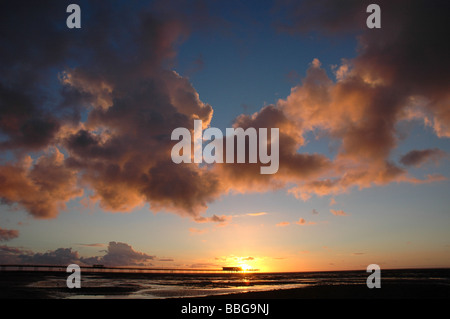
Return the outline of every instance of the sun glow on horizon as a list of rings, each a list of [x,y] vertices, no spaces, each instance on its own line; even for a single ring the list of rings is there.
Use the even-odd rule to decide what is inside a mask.
[[[239,266],[242,270],[243,272],[247,272],[254,269],[252,268],[254,267],[249,266],[251,265],[245,264],[240,264]]]

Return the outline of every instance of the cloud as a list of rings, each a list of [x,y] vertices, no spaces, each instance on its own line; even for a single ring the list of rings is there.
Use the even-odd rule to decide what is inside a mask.
[[[338,210],[330,209],[330,211],[333,215],[338,216],[347,216],[349,215],[342,210]]]
[[[220,177],[223,186],[226,191],[239,192],[244,193],[257,191],[258,192],[283,188],[289,182],[293,182],[310,178],[317,177],[323,172],[330,168],[330,161],[326,156],[318,154],[310,154],[297,152],[300,146],[305,142],[296,123],[289,119],[280,107],[275,105],[269,105],[264,107],[258,112],[251,115],[242,114],[235,119],[233,126],[243,128],[244,130],[250,127],[257,129],[262,128],[279,128],[279,169],[277,173],[271,175],[259,174],[261,163],[231,163],[218,164],[214,166],[212,171]]]
[[[251,256],[247,257],[241,258],[242,261],[250,261],[256,259],[253,257],[249,257]]]
[[[436,162],[440,159],[446,155],[446,153],[440,149],[434,148],[435,149],[413,150],[411,151],[401,157],[400,162],[404,165],[409,166],[413,166],[418,167],[427,162],[432,160],[432,161]]]
[[[154,260],[156,256],[152,256],[145,253],[139,252],[135,250],[128,244],[120,242],[113,242],[109,242],[106,252],[105,256],[97,257],[83,258],[82,261],[88,264],[103,264],[106,266],[124,266],[128,265],[139,266],[146,266],[151,265],[148,261]]]
[[[303,218],[300,218],[297,222],[295,222],[296,224],[301,225],[314,225],[317,223],[312,221],[306,222],[307,221]]]
[[[361,50],[356,58],[349,62],[353,69],[346,79],[355,79],[354,75],[358,75],[364,82],[376,86],[388,87],[392,97],[391,106],[396,99],[399,103],[392,110],[392,115],[401,116],[404,109],[413,106],[420,107],[434,128],[438,136],[449,136],[449,122],[450,118],[446,106],[449,98],[448,92],[445,88],[450,78],[449,71],[450,65],[445,62],[450,49],[443,42],[448,24],[444,14],[450,7],[448,3],[441,2],[430,7],[426,1],[417,1],[410,6],[405,6],[401,3],[389,1],[379,1],[378,3],[382,9],[382,19],[383,27],[377,33],[365,27],[366,12],[367,2],[344,1],[344,3],[337,4],[332,1],[324,0],[319,3],[312,1],[306,1],[299,4],[293,3],[291,9],[286,11],[288,15],[295,16],[298,23],[292,31],[307,32],[312,30],[335,34],[345,29],[360,32],[359,42]],[[426,101],[425,105],[410,105],[411,98]],[[389,93],[385,92],[384,97]]]
[[[367,3],[354,1],[337,2],[330,0],[276,3],[280,20],[275,23],[276,29],[302,36],[316,30],[320,36],[357,34],[358,46],[355,58],[342,60],[341,65],[333,66],[334,78],[322,66],[320,56],[313,58],[306,73],[286,98],[265,106],[253,114],[241,114],[234,119],[233,127],[279,128],[280,164],[277,174],[260,175],[260,164],[218,164],[211,167],[192,164],[173,164],[170,158],[172,129],[185,126],[192,132],[194,119],[202,119],[205,129],[211,122],[214,108],[202,100],[189,80],[172,70],[180,42],[188,36],[191,28],[202,23],[215,24],[206,11],[190,10],[181,2],[178,10],[164,10],[156,4],[152,7],[109,6],[107,11],[99,3],[89,3],[89,15],[84,15],[84,24],[89,26],[74,33],[58,27],[67,2],[45,0],[34,10],[24,10],[19,2],[5,2],[0,5],[2,34],[0,45],[2,51],[0,89],[0,151],[10,154],[8,161],[0,164],[0,197],[3,203],[20,206],[35,218],[55,218],[70,200],[81,197],[85,188],[104,211],[129,212],[148,203],[152,211],[168,211],[191,217],[195,222],[221,222],[222,217],[200,217],[210,203],[227,193],[261,192],[286,188],[299,199],[344,193],[354,188],[359,189],[399,182],[418,184],[443,180],[441,175],[431,175],[422,180],[413,176],[407,169],[440,156],[436,149],[409,152],[400,159],[401,166],[391,157],[399,142],[399,123],[406,121],[421,121],[439,137],[450,137],[450,114],[448,110],[450,74],[449,49],[446,40],[448,2],[442,1],[431,5],[426,1],[416,1],[410,5],[382,0],[378,3],[382,9],[382,29],[373,31],[365,27]],[[304,152],[310,132],[339,144],[334,155]]]
[[[0,150],[10,150],[18,157],[0,168],[0,197],[7,203],[20,205],[33,216],[39,218],[55,218],[68,200],[83,195],[77,183],[93,192],[92,199],[98,201],[103,210],[126,212],[149,202],[153,211],[166,210],[195,217],[205,210],[208,203],[221,195],[219,180],[207,170],[194,165],[177,165],[170,161],[170,151],[173,143],[170,139],[171,131],[178,126],[193,129],[193,119],[201,119],[206,127],[212,118],[212,107],[202,102],[189,81],[168,68],[175,57],[176,45],[188,32],[187,17],[180,12],[157,15],[137,6],[109,6],[107,11],[97,3],[89,3],[89,15],[83,15],[83,23],[90,27],[71,34],[57,26],[66,7],[64,2],[47,0],[31,13],[19,5],[2,3],[0,11],[9,15],[2,18],[2,29],[6,31],[0,40],[3,56],[0,67],[3,76],[0,82],[0,132],[2,136]],[[55,148],[55,154],[32,160],[25,153],[44,150]]]
[[[13,230],[0,228],[0,242],[3,241],[8,241],[12,239],[17,238],[19,235],[19,231],[17,230]]]
[[[392,38],[394,33],[387,31],[387,44],[365,29],[359,39],[361,47],[358,56],[350,60],[343,60],[337,80],[332,80],[317,58],[313,60],[302,82],[291,90],[291,94],[285,99],[281,99],[274,105],[265,106],[260,111],[250,115],[242,114],[235,119],[234,126],[246,127],[280,127],[280,167],[277,175],[263,176],[257,174],[258,166],[249,164],[217,165],[214,169],[227,189],[239,192],[262,191],[277,189],[290,185],[289,193],[303,200],[307,200],[314,195],[321,196],[338,194],[347,192],[354,188],[361,189],[376,186],[382,186],[394,182],[402,182],[415,184],[432,182],[440,179],[429,176],[424,179],[415,178],[405,168],[400,166],[391,158],[391,154],[398,144],[398,123],[412,120],[411,109],[419,107],[414,100],[420,95],[428,94],[429,99],[439,92],[439,102],[445,104],[448,98],[442,80],[433,78],[434,87],[428,85],[427,91],[422,89],[420,79],[402,74],[401,70],[396,70],[401,63],[411,63],[412,68],[417,67],[409,57],[413,52],[404,48],[412,43],[401,43],[402,39]],[[306,143],[306,137],[310,132],[339,143],[337,154],[330,158],[320,154],[310,154],[301,151]],[[389,54],[374,55],[379,48],[383,52],[388,50],[388,42],[398,50],[398,65],[394,65],[386,58]],[[393,17],[388,17],[388,26],[380,32],[384,32],[398,26],[398,20],[389,21]],[[442,117],[434,116],[433,121],[439,121],[441,130],[435,132],[440,137],[444,127]],[[405,19],[401,32],[406,36],[410,21]],[[359,7],[355,2],[349,2],[346,8],[352,12]],[[428,114],[432,114],[432,107],[429,101],[419,106],[427,109]],[[434,76],[429,69],[423,68],[424,79]],[[434,36],[432,29],[427,27],[430,36]],[[391,68],[398,78],[392,79]],[[406,81],[411,86],[397,85]],[[405,61],[400,61],[404,55],[409,56]],[[433,64],[435,60],[429,59],[426,63]],[[321,7],[314,7],[318,15]],[[413,44],[418,47],[423,44]]]
[[[73,263],[81,265],[103,264],[106,266],[135,266],[152,265],[148,262],[156,258],[141,252],[135,251],[129,244],[118,242],[110,242],[106,250],[106,254],[102,256],[86,257],[80,256],[78,252],[71,249],[73,248],[60,248],[42,253],[37,253],[21,248],[4,246],[0,246],[0,263],[7,264],[32,264],[55,265],[67,265]]]
[[[45,114],[44,111],[40,111],[34,103],[33,98],[25,94],[3,86],[0,82],[0,131],[8,137],[8,140],[0,142],[0,150],[5,150],[23,148],[33,150],[37,150],[51,143],[60,127],[60,123],[50,114]]]
[[[10,247],[5,245],[1,245],[3,246],[0,246],[0,264],[18,264],[22,263],[22,262],[21,258],[27,255],[32,254],[31,251],[30,251],[15,247]]]
[[[43,155],[34,161],[28,156],[23,157],[20,161],[13,163],[8,163],[0,166],[0,197],[4,200],[2,202],[11,204],[15,203],[24,208],[33,216],[37,218],[53,218],[57,216],[60,210],[65,208],[66,202],[83,194],[83,190],[78,187],[77,182],[77,172],[65,165],[65,159],[63,154],[56,148]]]
[[[255,213],[247,213],[248,216],[252,216],[253,217],[266,215],[269,213],[265,212],[259,212]]]
[[[59,248],[53,251],[48,251],[44,253],[24,254],[19,255],[20,263],[27,264],[33,264],[56,265],[68,265],[72,263],[79,263],[80,259],[78,252],[74,251],[70,248]]]
[[[65,145],[71,155],[69,162],[70,166],[83,171],[82,180],[93,188],[102,208],[113,211],[128,211],[148,201],[154,211],[165,209],[194,216],[206,209],[207,203],[219,195],[219,180],[207,170],[194,165],[184,164],[174,164],[170,159],[170,151],[173,144],[170,140],[171,131],[177,127],[187,127],[192,129],[194,117],[198,117],[208,124],[212,113],[211,107],[201,104],[189,83],[172,72],[162,72],[159,79],[146,81],[138,86],[136,90],[129,89],[126,98],[116,98],[114,104],[106,112],[102,110],[91,110],[92,128],[107,127],[112,133],[97,134],[82,130],[65,139]]]
[[[444,12],[449,9],[449,4],[443,2],[431,7],[424,1],[418,1],[406,8],[401,4],[381,0],[383,27],[375,32],[365,27],[367,3],[351,1],[340,3],[325,0],[282,3],[278,7],[285,14],[278,25],[280,30],[303,35],[315,31],[327,36],[357,31],[359,45],[356,58],[343,60],[341,66],[336,66],[336,81],[330,78],[318,59],[314,59],[301,83],[292,89],[290,95],[284,100],[279,100],[276,106],[298,128],[300,152],[302,137],[309,132],[338,141],[340,145],[334,158],[317,172],[318,178],[305,177],[297,182],[292,176],[291,181],[298,184],[289,191],[297,197],[307,201],[313,194],[321,196],[346,192],[353,188],[364,188],[385,185],[392,182],[423,183],[432,179],[422,180],[412,177],[407,170],[397,165],[390,156],[398,144],[398,123],[403,121],[422,120],[425,124],[433,127],[438,137],[450,136],[450,119],[447,106],[450,97],[446,85],[450,80],[449,72],[442,74],[436,70],[449,70],[450,64],[445,62],[450,50],[442,40],[447,27]]]
[[[231,216],[221,215],[223,216],[218,216],[214,214],[213,216],[209,217],[200,216],[195,218],[195,222],[200,223],[217,223],[222,226],[227,224],[232,218]]]
[[[291,223],[289,222],[286,221],[282,222],[276,224],[277,227],[282,227],[287,226]]]

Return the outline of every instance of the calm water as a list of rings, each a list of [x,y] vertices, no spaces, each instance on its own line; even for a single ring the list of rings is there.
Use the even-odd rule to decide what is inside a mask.
[[[219,274],[211,273],[191,273],[187,274],[177,273],[82,273],[81,289],[67,289],[65,281],[68,275],[64,272],[54,273],[24,272],[20,274],[16,272],[10,276],[21,276],[22,288],[45,292],[50,298],[144,298],[151,299],[207,296],[240,292],[261,291],[280,289],[299,288],[314,285],[364,285],[369,274],[364,271],[342,271],[337,272],[283,273],[241,273],[235,274],[223,273]],[[450,269],[426,269],[410,270],[381,270],[381,277],[382,283],[419,282],[429,284],[450,285]],[[0,272],[3,278],[2,289],[7,289],[7,285],[13,285],[12,277],[8,277],[7,271]],[[6,282],[6,277],[10,283]]]

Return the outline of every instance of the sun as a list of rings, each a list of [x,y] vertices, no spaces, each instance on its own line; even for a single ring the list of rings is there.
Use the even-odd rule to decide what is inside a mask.
[[[243,270],[241,271],[245,272],[249,271],[253,269],[254,268],[247,264],[240,264],[239,267]]]

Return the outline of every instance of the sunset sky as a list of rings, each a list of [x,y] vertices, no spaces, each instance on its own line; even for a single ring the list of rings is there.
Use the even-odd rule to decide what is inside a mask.
[[[378,264],[381,268],[450,267],[450,165],[450,66],[448,1],[219,1],[16,1],[1,2],[0,8],[0,263],[93,264],[186,268],[252,267],[265,271],[302,271],[364,269],[370,264]],[[208,127],[279,128],[280,164],[276,175],[260,175],[260,164],[174,164],[171,159],[171,132],[179,126],[193,130],[194,119],[200,119]],[[68,29],[66,7],[73,2],[81,7],[81,29]],[[366,7],[373,2],[381,7],[381,29],[368,29]]]

